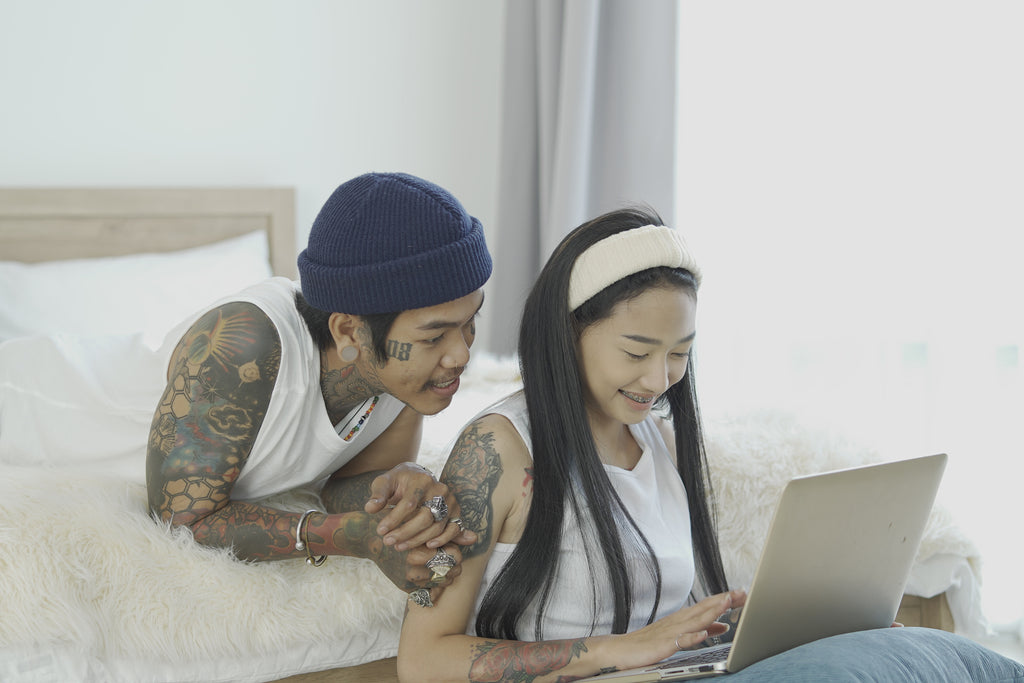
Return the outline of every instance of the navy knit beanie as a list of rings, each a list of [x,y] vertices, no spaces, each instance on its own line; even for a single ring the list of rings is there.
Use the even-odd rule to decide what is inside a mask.
[[[397,173],[366,173],[339,186],[327,200],[313,224],[306,249],[297,257],[302,291],[308,303],[321,310],[359,315],[396,312],[432,306],[458,299],[482,287],[491,274],[492,264],[480,222],[466,212],[460,202],[443,188],[412,175]]]

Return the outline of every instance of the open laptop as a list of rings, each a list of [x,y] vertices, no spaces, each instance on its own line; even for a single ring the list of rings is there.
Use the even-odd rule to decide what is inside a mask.
[[[607,683],[644,683],[687,680],[738,671],[763,659],[812,641],[843,633],[892,626],[948,459],[945,453],[798,477],[790,481],[782,492],[732,643],[702,650],[681,652],[658,664],[595,676],[580,680]],[[688,661],[713,656],[717,661]]]

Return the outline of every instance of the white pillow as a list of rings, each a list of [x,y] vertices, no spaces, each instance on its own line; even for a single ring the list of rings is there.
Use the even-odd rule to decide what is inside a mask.
[[[172,252],[27,264],[0,260],[0,341],[21,336],[60,333],[94,336],[141,333],[147,344],[158,346],[168,330],[191,314],[215,300],[271,276],[266,236],[259,231],[208,245]]]
[[[166,383],[166,354],[149,348],[139,335],[80,336],[58,334],[20,337],[0,344],[0,463],[58,469],[66,472],[75,469],[145,484],[145,455],[153,416]]]

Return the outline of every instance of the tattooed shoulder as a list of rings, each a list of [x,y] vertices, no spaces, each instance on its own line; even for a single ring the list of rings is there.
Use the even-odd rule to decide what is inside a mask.
[[[183,363],[198,365],[211,361],[223,367],[227,362],[236,361],[243,356],[254,356],[273,357],[277,362],[272,369],[275,375],[280,363],[280,339],[276,328],[263,310],[248,302],[229,302],[205,313],[184,333],[175,350],[171,366]]]
[[[183,336],[176,349],[169,368],[167,385],[151,426],[147,463],[151,507],[162,515],[177,514],[194,519],[219,507],[226,501],[230,487],[240,471],[264,419],[281,361],[281,344],[277,330],[263,311],[249,303],[233,302],[214,309],[200,317]],[[192,493],[200,489],[205,493],[197,497]]]
[[[463,548],[463,555],[468,557],[480,554],[489,547],[497,529],[496,498],[498,487],[507,466],[514,467],[505,459],[518,460],[518,453],[510,453],[511,436],[516,432],[504,418],[496,416],[485,416],[466,426],[452,450],[441,477],[442,481],[449,486],[459,502],[462,512],[462,517],[467,527],[477,532],[479,539],[474,545]]]

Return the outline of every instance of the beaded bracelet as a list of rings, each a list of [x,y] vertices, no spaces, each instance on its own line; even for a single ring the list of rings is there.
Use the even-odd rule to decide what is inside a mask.
[[[327,558],[327,554],[318,557],[314,557],[310,549],[306,531],[307,521],[311,514],[318,512],[318,510],[310,509],[303,513],[298,522],[296,530],[295,550],[301,550],[305,549],[307,554],[306,563],[312,566],[321,566]]]

